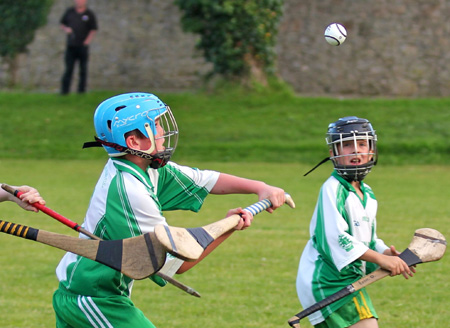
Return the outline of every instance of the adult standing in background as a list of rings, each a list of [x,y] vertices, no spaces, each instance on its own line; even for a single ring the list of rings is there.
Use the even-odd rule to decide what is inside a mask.
[[[87,0],[74,0],[74,6],[67,9],[60,21],[62,30],[67,34],[67,43],[65,55],[65,71],[62,78],[61,89],[61,94],[65,95],[69,93],[75,63],[79,61],[79,82],[77,92],[82,94],[86,91],[89,51],[89,45],[93,39],[98,28],[96,17],[93,11],[87,8]]]

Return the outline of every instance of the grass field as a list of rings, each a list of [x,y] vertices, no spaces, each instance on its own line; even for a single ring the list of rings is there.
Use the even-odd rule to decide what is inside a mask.
[[[343,116],[354,115],[367,118],[373,123],[379,138],[380,160],[387,164],[446,164],[450,162],[450,131],[448,127],[450,120],[450,98],[438,99],[340,99],[295,97],[288,93],[282,92],[248,94],[235,91],[222,94],[161,94],[161,98],[171,106],[180,128],[180,141],[174,157],[175,161],[275,162],[315,164],[327,155],[324,137],[328,124]],[[105,154],[97,149],[81,150],[83,143],[92,140],[95,133],[92,122],[95,107],[103,100],[118,92],[97,92],[81,96],[71,95],[65,97],[49,94],[0,93],[0,102],[3,121],[8,123],[2,125],[0,150],[3,158],[101,159]]]
[[[211,169],[265,181],[282,187],[292,195],[297,205],[295,211],[285,206],[272,214],[260,213],[249,230],[237,233],[194,269],[176,278],[200,291],[202,298],[194,298],[169,285],[162,289],[149,281],[135,281],[132,300],[159,327],[223,327],[230,328],[257,327],[261,328],[288,327],[287,320],[301,309],[295,292],[295,281],[299,257],[308,237],[308,227],[320,186],[329,175],[332,166],[326,163],[307,177],[301,176],[326,155],[323,134],[328,123],[348,113],[369,117],[379,131],[380,145],[380,163],[365,180],[374,190],[379,202],[378,219],[378,235],[401,250],[407,247],[416,228],[432,227],[450,237],[450,207],[446,182],[450,180],[448,134],[450,100],[381,100],[285,99],[282,95],[261,99],[257,96],[242,97],[174,95],[165,98],[173,108],[182,132],[175,161],[204,169]],[[112,93],[93,93],[85,98],[74,96],[0,94],[2,113],[8,118],[0,131],[2,139],[0,163],[3,183],[35,185],[45,197],[49,207],[77,222],[82,222],[92,191],[106,159],[102,150],[80,150],[82,142],[93,139],[92,108],[97,102]],[[0,238],[0,280],[1,327],[53,327],[55,322],[51,301],[57,282],[54,271],[64,251],[3,234]],[[448,299],[450,260],[445,256],[441,261],[420,266],[415,277],[407,281],[401,277],[387,278],[368,287],[380,317],[380,327],[410,328],[415,327],[446,327],[450,319]],[[200,226],[222,218],[229,208],[249,205],[257,200],[251,195],[212,196],[207,199],[200,213],[181,212],[165,213],[171,225],[191,227]],[[55,232],[76,235],[73,231],[43,214],[27,213],[12,203],[3,203],[1,219]],[[280,108],[271,105],[279,97]],[[243,107],[248,108],[251,113],[241,113]],[[311,327],[305,319],[301,327]],[[269,153],[265,153],[264,143],[268,144]]]

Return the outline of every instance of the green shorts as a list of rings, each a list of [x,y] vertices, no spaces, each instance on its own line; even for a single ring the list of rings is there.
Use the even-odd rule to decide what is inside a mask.
[[[379,319],[378,318],[371,300],[368,294],[365,289],[362,289],[348,302],[336,311],[329,316],[322,322],[314,326],[316,328],[343,328],[348,327],[364,319],[373,318]]]
[[[63,328],[75,327],[79,328],[90,327],[127,328],[131,327],[150,328],[156,328],[145,316],[142,311],[135,307],[132,301],[127,296],[94,297],[84,296],[71,293],[60,287],[55,292],[53,296],[53,305],[56,316],[56,328]]]

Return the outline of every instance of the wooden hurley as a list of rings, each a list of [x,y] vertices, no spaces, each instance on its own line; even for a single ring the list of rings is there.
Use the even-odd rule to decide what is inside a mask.
[[[442,258],[446,250],[447,243],[445,238],[439,231],[428,228],[423,228],[415,231],[414,237],[406,250],[399,255],[407,264],[409,267],[417,264],[436,261]],[[292,317],[288,322],[291,327],[300,328],[300,320],[305,317],[355,292],[389,275],[389,271],[380,268],[370,274],[365,276],[354,283],[349,285],[336,293],[322,300]]]
[[[180,255],[172,248],[168,248],[159,238],[156,231],[144,234],[136,237],[118,240],[96,240],[79,238],[50,232],[0,220],[0,231],[8,234],[42,243],[85,257],[103,264],[123,273],[130,278],[139,280],[146,278],[160,270],[165,262],[167,252],[175,253],[177,257],[189,261],[195,261],[201,256],[203,249],[199,251],[195,244],[205,245],[204,239],[216,238],[234,227],[238,224],[240,217],[234,215],[230,217],[200,228],[189,229],[168,227],[170,233],[170,242],[178,248],[183,250]],[[250,211],[257,213],[271,206],[269,200],[263,200],[247,208]],[[289,205],[296,206],[290,198]],[[166,231],[162,226],[158,226],[160,231]]]
[[[61,249],[85,257],[103,264],[123,273],[127,276],[134,279],[142,279],[146,278],[159,270],[165,262],[166,255],[166,251],[156,238],[154,233],[147,233],[137,237],[120,240],[112,240],[104,241],[84,239],[50,232],[0,220],[0,231],[9,234],[19,237],[35,241]]]
[[[223,235],[237,226],[241,218],[239,215],[236,214],[213,223],[199,228],[183,228],[160,225],[155,226],[155,234],[159,241],[163,244],[167,251],[176,257],[186,261],[195,261],[200,257],[206,248],[210,244],[219,237]],[[267,199],[258,202],[244,209],[245,210],[255,215],[263,211],[272,206],[271,202]],[[289,194],[285,194],[286,202],[291,208],[295,208],[295,203]]]

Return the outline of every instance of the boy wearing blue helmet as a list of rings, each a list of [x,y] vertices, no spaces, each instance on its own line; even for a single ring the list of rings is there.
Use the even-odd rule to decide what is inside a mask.
[[[372,190],[363,180],[377,162],[376,135],[369,121],[355,116],[342,118],[329,125],[326,140],[329,147],[330,158],[334,165],[334,171],[331,176],[322,186],[310,225],[310,239],[307,243],[300,259],[296,286],[298,295],[303,308],[307,308],[358,280],[365,275],[375,270],[378,266],[391,271],[391,276],[402,274],[407,278],[415,272],[414,268],[409,268],[399,255],[394,246],[389,247],[377,237],[376,224],[377,201]],[[355,327],[378,328],[377,315],[370,298],[364,288],[355,295],[350,295],[309,316],[311,324],[319,328],[333,328]]]
[[[177,145],[178,131],[175,119],[169,107],[153,94],[143,93],[128,93],[109,98],[98,106],[94,115],[94,123],[97,136],[95,144],[103,146],[110,157],[97,183],[83,224],[84,228],[105,240],[123,239],[143,234],[152,231],[157,224],[167,224],[162,211],[179,210],[199,211],[207,194],[255,193],[261,199],[267,198],[274,204],[269,213],[284,203],[285,197],[283,190],[258,181],[246,179],[213,171],[201,170],[179,165],[169,161]],[[53,298],[57,327],[134,327],[145,328],[154,326],[132,302],[130,298],[133,280],[116,271],[98,263],[68,252],[63,258],[57,268],[57,276],[60,282]],[[242,219],[236,229],[240,230],[250,225],[253,218],[251,214],[239,208],[229,211],[227,215],[238,213],[242,215]]]

